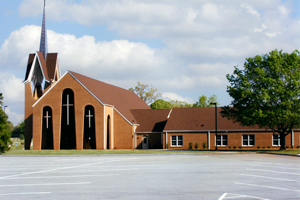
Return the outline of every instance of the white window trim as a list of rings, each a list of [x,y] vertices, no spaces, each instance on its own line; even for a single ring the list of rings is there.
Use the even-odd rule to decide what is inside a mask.
[[[275,147],[281,146],[280,143],[280,135],[278,133],[279,138],[278,139],[278,145],[274,145],[274,134],[272,134],[272,146],[277,146]]]
[[[246,145],[243,144],[243,136],[245,135],[242,135],[242,146],[255,146],[255,135],[253,134],[249,134],[245,136],[247,136],[247,143],[249,144]],[[252,135],[254,136],[254,145],[250,145],[250,143],[249,145],[250,141],[249,136]]]
[[[170,139],[171,147],[182,147],[183,145],[183,135],[172,135],[170,136],[171,138]],[[178,145],[178,136],[181,136],[182,138],[182,145]],[[176,138],[176,145],[172,145],[172,137],[175,136]]]
[[[223,137],[224,135],[217,134],[219,135],[217,136],[221,136],[221,145],[217,145],[217,139],[215,135],[215,146],[221,147],[225,147],[228,146],[228,135],[226,135],[227,137],[227,145],[223,145]]]

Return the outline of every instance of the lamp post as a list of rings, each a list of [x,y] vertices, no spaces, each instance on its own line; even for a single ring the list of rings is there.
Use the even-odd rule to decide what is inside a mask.
[[[215,150],[217,151],[218,150],[217,145],[217,103],[210,103],[210,105],[215,105],[215,127],[216,135],[216,139],[215,144],[216,142]]]
[[[5,112],[5,108],[8,106],[4,106],[4,114]]]

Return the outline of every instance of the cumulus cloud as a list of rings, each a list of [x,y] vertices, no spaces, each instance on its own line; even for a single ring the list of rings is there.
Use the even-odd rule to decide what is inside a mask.
[[[137,81],[152,85],[162,92],[166,98],[175,98],[193,103],[202,94],[209,96],[216,93],[220,100],[221,105],[229,104],[226,88],[227,81],[225,75],[232,72],[234,65],[242,66],[245,58],[267,53],[277,48],[287,52],[291,52],[300,46],[299,18],[292,18],[293,5],[272,0],[237,0],[225,1],[221,0],[183,1],[177,0],[171,1],[129,1],[125,0],[107,1],[86,0],[82,1],[60,0],[47,1],[46,14],[48,19],[59,23],[70,22],[76,25],[94,27],[101,25],[112,31],[120,38],[110,41],[96,40],[94,36],[88,34],[78,37],[71,30],[67,33],[58,33],[53,30],[48,30],[48,36],[49,52],[58,52],[62,73],[69,69],[124,88],[128,88],[136,85]],[[23,78],[29,53],[38,50],[40,35],[40,26],[28,25],[12,32],[2,45],[0,51],[0,72],[14,72],[16,80]],[[19,14],[23,17],[41,17],[43,0],[23,0],[19,8]],[[140,42],[131,42],[133,38],[139,41],[155,39],[163,44],[163,48],[151,48],[148,44]],[[2,78],[14,84],[12,75]]]

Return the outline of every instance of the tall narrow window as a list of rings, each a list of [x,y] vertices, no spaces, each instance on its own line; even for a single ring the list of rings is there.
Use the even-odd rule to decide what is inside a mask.
[[[53,134],[52,117],[52,109],[48,106],[47,106],[43,108],[43,112],[42,129],[42,140],[41,149],[53,149]]]
[[[110,117],[108,114],[107,121],[107,149],[110,149]]]
[[[95,116],[94,107],[90,105],[89,105],[85,107],[84,118],[84,135],[83,148],[86,149],[96,149],[95,134]]]
[[[76,149],[76,140],[75,127],[75,123],[74,98],[74,94],[72,90],[70,89],[66,89],[63,91],[62,104],[61,127],[61,141],[60,148],[63,149]]]
[[[273,141],[272,145],[275,146],[280,146],[280,135],[273,134]]]

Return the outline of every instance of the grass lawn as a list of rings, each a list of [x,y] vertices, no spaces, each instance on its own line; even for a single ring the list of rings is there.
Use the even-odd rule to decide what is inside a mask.
[[[114,154],[178,154],[193,153],[197,153],[201,154],[202,153],[247,153],[251,152],[262,153],[269,153],[288,154],[295,155],[300,154],[300,149],[292,150],[221,150],[217,151],[211,150],[12,150],[12,149],[9,151],[4,153],[3,155],[81,155]]]
[[[109,154],[169,154],[200,153],[238,153],[246,153],[250,152],[263,153],[269,153],[288,154],[295,155],[300,154],[300,148],[297,148],[285,150],[271,150],[259,149],[247,150],[239,149],[221,150],[217,151],[200,149],[201,150],[24,150],[24,140],[14,138],[12,141],[11,147],[9,151],[2,154],[3,155],[86,155]]]

